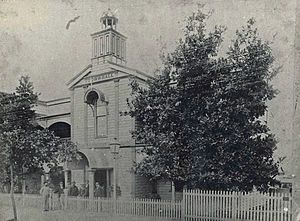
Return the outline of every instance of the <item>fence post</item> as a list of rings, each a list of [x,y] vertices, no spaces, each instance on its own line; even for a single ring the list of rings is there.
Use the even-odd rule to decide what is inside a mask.
[[[186,210],[185,212],[186,206],[186,190],[184,187],[183,191],[183,195],[181,203],[181,220],[183,221],[185,220],[185,216]]]
[[[232,198],[232,218],[233,220],[237,220],[237,200],[238,202],[237,198],[238,196],[237,192],[231,192],[233,193]]]

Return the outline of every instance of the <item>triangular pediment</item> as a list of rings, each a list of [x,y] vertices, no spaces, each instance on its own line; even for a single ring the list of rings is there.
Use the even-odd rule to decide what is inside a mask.
[[[68,88],[71,89],[75,87],[81,86],[98,82],[103,81],[105,81],[128,76],[133,76],[140,79],[140,80],[145,81],[153,77],[135,69],[129,68],[125,66],[117,64],[111,62],[107,62],[105,63],[94,67],[91,65],[89,65],[71,79],[67,84]]]

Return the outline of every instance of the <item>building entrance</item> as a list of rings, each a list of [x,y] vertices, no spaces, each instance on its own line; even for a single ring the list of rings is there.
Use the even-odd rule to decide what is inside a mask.
[[[98,182],[101,188],[103,188],[104,192],[104,197],[111,197],[112,195],[112,169],[97,169],[95,173],[95,185]]]
[[[68,176],[64,179],[67,181],[66,185],[69,184],[71,184],[71,182],[75,181],[77,186],[79,187],[80,186],[86,184],[86,183],[88,179],[87,174],[87,170],[89,167],[88,161],[85,155],[81,153],[78,154],[81,156],[81,159],[72,159],[72,161],[67,162],[67,168],[70,172],[64,174]]]

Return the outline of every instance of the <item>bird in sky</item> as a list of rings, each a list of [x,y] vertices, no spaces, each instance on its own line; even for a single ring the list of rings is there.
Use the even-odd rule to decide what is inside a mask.
[[[70,26],[71,23],[75,23],[77,19],[78,20],[80,17],[81,16],[76,16],[76,17],[68,21],[67,25],[66,26],[67,31],[68,30]]]

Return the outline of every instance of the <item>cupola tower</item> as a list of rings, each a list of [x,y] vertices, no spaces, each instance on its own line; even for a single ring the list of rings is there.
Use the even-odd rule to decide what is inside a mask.
[[[91,35],[92,39],[92,66],[99,64],[105,63],[108,61],[119,64],[126,64],[126,37],[117,31],[117,26],[118,20],[109,8],[108,11],[104,12],[100,20],[102,30]]]

